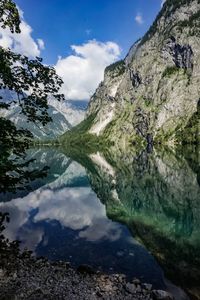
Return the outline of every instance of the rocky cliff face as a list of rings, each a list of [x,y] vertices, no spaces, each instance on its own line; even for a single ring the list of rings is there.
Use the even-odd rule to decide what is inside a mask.
[[[170,143],[179,142],[199,142],[200,128],[199,116],[200,98],[200,0],[167,0],[164,5],[160,13],[152,26],[143,38],[132,46],[126,58],[122,61],[108,67],[105,71],[105,78],[96,91],[89,104],[87,116],[94,115],[95,118],[90,130],[90,133],[101,135],[109,140],[122,145],[129,143],[139,143],[166,142]]]

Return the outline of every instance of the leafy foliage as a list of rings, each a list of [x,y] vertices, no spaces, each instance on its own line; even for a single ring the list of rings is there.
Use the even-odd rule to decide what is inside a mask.
[[[15,125],[9,120],[3,119],[5,118],[0,118],[0,129],[1,127],[0,136],[0,143],[1,149],[5,149],[7,152],[9,149],[13,149],[13,153],[17,155],[22,153],[28,146],[29,144],[29,140],[32,136],[32,135],[29,131],[25,130],[20,130],[16,129]]]
[[[5,193],[9,192],[15,194],[17,191],[22,190],[31,190],[30,183],[35,180],[39,178],[45,178],[47,175],[49,168],[50,167],[46,166],[39,170],[38,169],[30,170],[29,169],[29,165],[35,160],[29,160],[25,161],[23,155],[20,163],[19,158],[18,156],[13,156],[11,160],[10,158],[10,153],[4,151],[0,161],[0,193]]]
[[[0,47],[0,89],[7,89],[15,92],[17,97],[16,102],[18,101],[21,108],[22,113],[27,116],[28,121],[35,122],[41,122],[43,126],[47,124],[51,119],[48,115],[47,108],[48,110],[48,98],[51,94],[59,101],[64,99],[63,95],[58,93],[60,88],[63,83],[61,79],[56,73],[54,67],[44,66],[42,63],[42,59],[37,57],[36,59],[32,60],[25,56],[18,54],[16,54],[9,50]]]
[[[17,9],[16,4],[11,0],[1,0],[0,3],[0,23],[2,24],[2,28],[4,28],[9,27],[9,28],[12,33],[17,32],[15,33],[20,33],[20,22],[19,13]]]
[[[18,102],[22,113],[27,116],[27,120],[33,122],[40,122],[44,127],[51,119],[48,115],[47,108],[48,110],[48,97],[51,95],[58,100],[61,100],[65,97],[61,94],[59,94],[59,90],[63,82],[59,76],[56,73],[54,67],[44,66],[41,58],[31,59],[23,55],[14,53],[11,50],[0,47],[0,89],[4,89],[16,92],[16,97],[15,102]],[[2,28],[10,27],[11,32],[20,33],[20,20],[18,11],[15,4],[12,0],[0,0],[0,24]],[[0,108],[8,108],[11,103],[3,104],[5,103],[0,103]]]
[[[10,192],[14,193],[18,190],[29,189],[29,182],[39,178],[45,177],[49,168],[45,167],[41,170],[33,170],[29,171],[28,167],[33,160],[24,161],[25,155],[25,150],[29,147],[30,139],[32,135],[29,131],[25,130],[20,130],[16,129],[15,125],[9,120],[4,119],[0,117],[0,129],[1,127],[0,136],[0,193]]]
[[[0,47],[0,91],[13,91],[15,96],[14,100],[4,99],[0,103],[0,109],[9,109],[12,103],[17,103],[21,109],[21,113],[27,117],[27,122],[34,122],[38,127],[41,123],[43,127],[52,120],[48,113],[48,98],[51,96],[60,101],[65,97],[58,92],[62,84],[62,79],[56,73],[54,68],[50,66],[46,66],[42,64],[42,59],[38,57],[34,59],[30,59],[26,56],[14,53],[11,50]],[[47,167],[40,171],[28,171],[28,167],[31,161],[23,161],[26,150],[29,146],[32,135],[28,130],[21,129],[17,129],[14,123],[2,117],[0,117],[0,167],[0,192],[10,191],[15,193],[16,189],[28,188],[28,182],[42,176],[46,176]],[[15,4],[12,0],[0,0],[0,26],[3,28],[9,28],[12,33],[20,33],[20,20],[19,13]]]

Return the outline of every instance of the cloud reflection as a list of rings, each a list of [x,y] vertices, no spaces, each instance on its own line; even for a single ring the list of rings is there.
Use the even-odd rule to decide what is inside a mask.
[[[13,200],[8,203],[0,203],[1,210],[9,212],[11,217],[11,221],[6,230],[6,235],[10,240],[18,239],[22,241],[22,246],[30,249],[35,250],[37,246],[44,238],[44,231],[42,227],[43,222],[51,223],[53,221],[57,221],[64,227],[77,231],[77,237],[86,239],[88,241],[98,241],[104,239],[112,241],[115,241],[121,237],[121,230],[119,225],[107,219],[105,208],[101,203],[94,192],[88,187],[81,187],[79,188],[65,188],[55,191],[48,188],[46,189],[43,188],[31,193],[26,197]],[[29,225],[31,221],[34,226]]]
[[[99,218],[94,220],[93,219],[92,225],[87,228],[79,233],[79,237],[82,238],[84,238],[89,241],[93,242],[98,241],[104,239],[105,241],[105,239],[109,240],[113,242],[119,239],[120,239],[122,231],[121,230],[119,227],[119,225],[113,222],[112,222],[105,218]]]

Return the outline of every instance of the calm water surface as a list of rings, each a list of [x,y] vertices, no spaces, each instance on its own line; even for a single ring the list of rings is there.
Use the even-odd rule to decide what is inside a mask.
[[[62,260],[69,261],[75,266],[82,264],[87,264],[109,273],[125,273],[129,278],[138,277],[144,282],[152,283],[155,288],[172,290],[178,299],[187,299],[183,292],[177,287],[187,285],[186,290],[195,295],[199,294],[200,238],[199,234],[200,224],[200,203],[199,156],[193,154],[178,157],[171,152],[150,154],[143,152],[138,155],[130,154],[116,156],[115,161],[108,156],[98,153],[73,160],[60,150],[52,149],[34,149],[28,151],[27,158],[35,160],[29,168],[38,170],[46,166],[50,167],[46,177],[37,179],[30,183],[31,191],[20,190],[15,193],[0,194],[1,199],[0,210],[10,213],[11,220],[6,229],[5,235],[11,240],[21,240],[21,249],[26,248],[30,249],[38,256],[44,256],[51,260]],[[173,284],[169,283],[167,277]]]

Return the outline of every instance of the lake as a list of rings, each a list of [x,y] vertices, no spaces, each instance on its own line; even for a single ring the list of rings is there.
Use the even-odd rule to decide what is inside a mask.
[[[135,277],[140,278],[142,282],[152,283],[155,288],[171,291],[177,299],[189,299],[183,290],[194,299],[199,299],[200,290],[200,153],[198,149],[191,148],[174,152],[170,149],[149,151],[145,150],[138,152],[132,148],[124,152],[116,149],[101,153],[86,155],[82,153],[70,152],[62,148],[28,149],[26,159],[31,161],[28,167],[29,172],[38,172],[36,176],[29,182],[26,188],[17,187],[15,192],[9,191],[0,194],[0,211],[10,213],[10,221],[4,233],[10,240],[21,240],[21,249],[28,248],[37,256],[44,256],[53,261],[62,260],[70,262],[75,267],[85,263],[97,269],[109,273],[124,273],[130,279]],[[39,171],[45,168],[45,172],[41,177]]]

